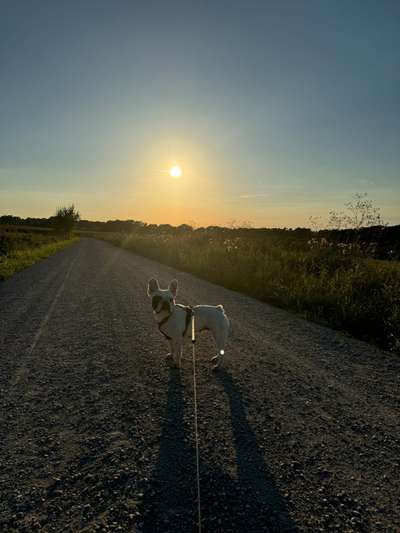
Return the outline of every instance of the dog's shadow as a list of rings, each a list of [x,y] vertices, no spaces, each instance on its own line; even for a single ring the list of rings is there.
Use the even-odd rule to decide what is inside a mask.
[[[227,371],[221,368],[216,375],[223,387],[229,399],[237,464],[237,479],[234,479],[218,466],[214,467],[201,460],[200,465],[202,516],[202,523],[204,530],[210,533],[227,531],[236,532],[281,532],[298,530],[290,519],[284,500],[277,489],[265,463],[254,433],[247,420],[241,394]],[[195,453],[194,448],[190,444],[189,438],[193,433],[193,427],[185,422],[183,388],[179,371],[170,368],[170,377],[165,417],[162,432],[158,462],[152,479],[142,502],[142,522],[141,533],[172,532],[188,533],[196,530],[197,516]]]
[[[165,414],[162,428],[159,455],[156,468],[148,489],[143,499],[141,513],[144,518],[143,525],[140,529],[142,533],[177,531],[191,532],[193,521],[193,510],[195,497],[194,486],[195,480],[193,476],[194,462],[194,456],[193,449],[188,445],[186,436],[190,428],[186,427],[184,423],[184,406],[180,373],[174,366],[169,367],[170,376]]]

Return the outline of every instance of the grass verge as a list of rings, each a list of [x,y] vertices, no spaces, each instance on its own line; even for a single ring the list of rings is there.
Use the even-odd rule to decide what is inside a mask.
[[[13,249],[6,254],[0,256],[0,280],[3,280],[11,276],[18,271],[28,267],[41,260],[78,241],[78,236],[65,239],[58,239],[53,242],[43,243],[32,247],[25,247],[21,249]]]

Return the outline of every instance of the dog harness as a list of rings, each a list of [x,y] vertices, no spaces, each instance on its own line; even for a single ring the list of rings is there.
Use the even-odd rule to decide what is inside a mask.
[[[184,306],[180,304],[176,305],[184,309],[185,309],[186,313],[185,322],[185,327],[181,337],[185,336],[189,327],[190,322],[193,315],[193,308],[189,306]],[[167,323],[170,318],[172,314],[171,312],[170,314],[165,317],[159,322],[158,323],[158,328],[161,334],[168,340],[172,340],[172,338],[165,333],[161,328],[163,325]]]

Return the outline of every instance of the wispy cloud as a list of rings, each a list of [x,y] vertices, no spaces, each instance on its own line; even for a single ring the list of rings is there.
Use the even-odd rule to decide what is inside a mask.
[[[239,198],[243,199],[247,199],[260,198],[266,197],[270,196],[266,193],[260,193],[256,194],[247,194],[239,195]]]

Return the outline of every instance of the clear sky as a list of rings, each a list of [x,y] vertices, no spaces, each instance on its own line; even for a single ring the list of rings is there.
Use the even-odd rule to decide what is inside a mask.
[[[400,223],[400,2],[383,0],[274,0],[181,0],[92,0],[0,0],[0,213],[27,216],[50,216],[57,206],[75,202],[83,218],[103,220],[129,218],[160,223],[226,224],[233,220],[250,222],[256,226],[307,226],[309,216],[327,215],[329,210],[340,208],[356,192],[367,192],[388,223]],[[183,172],[181,179],[170,178],[168,171],[172,165],[181,165]]]

